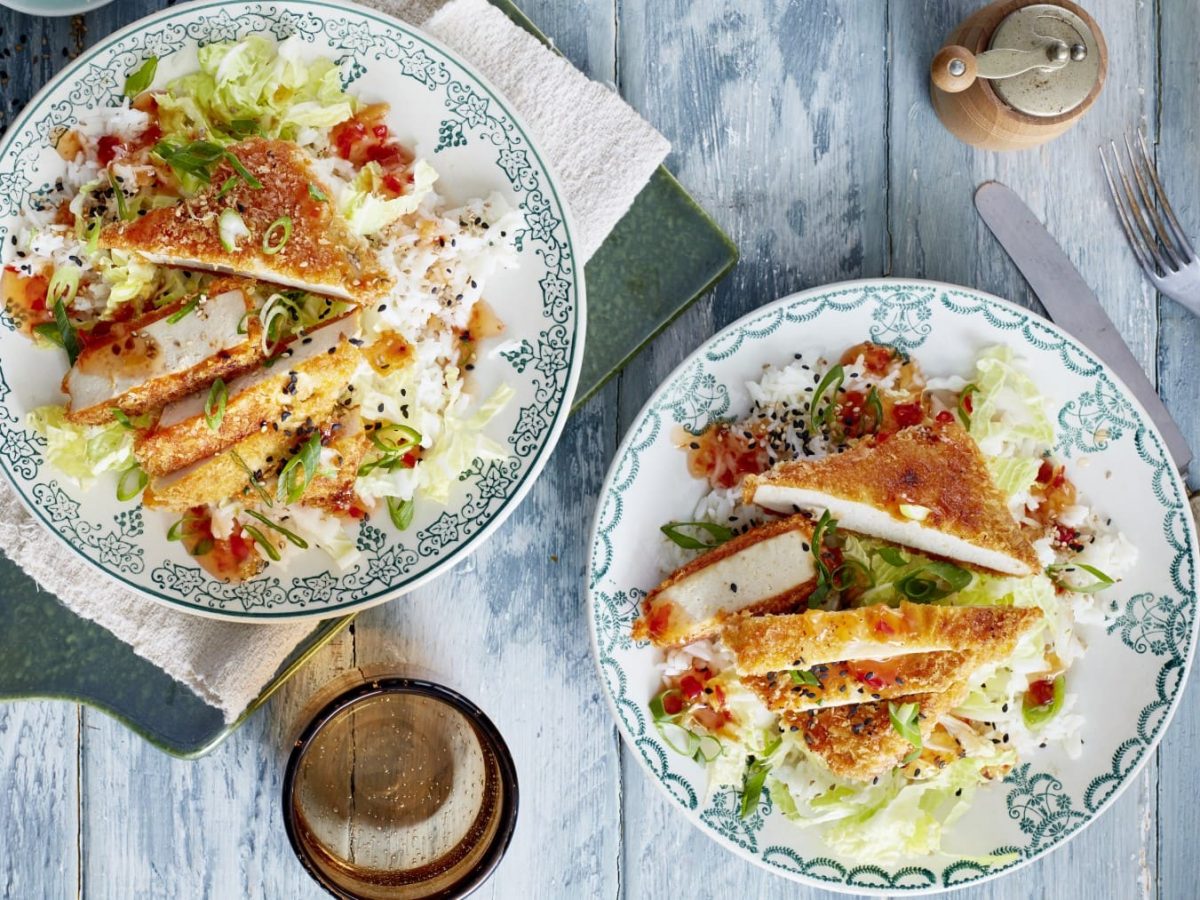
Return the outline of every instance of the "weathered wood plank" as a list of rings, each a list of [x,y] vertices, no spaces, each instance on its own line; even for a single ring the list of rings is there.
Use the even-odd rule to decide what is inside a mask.
[[[738,2],[695,3],[670,1],[622,6],[619,50],[622,94],[674,143],[668,166],[741,248],[742,259],[735,271],[634,361],[621,378],[620,421],[622,433],[651,392],[680,361],[714,331],[761,304],[806,286],[883,272],[887,249],[885,202],[885,4]],[[688,824],[627,751],[623,751],[625,851],[622,862],[624,897],[819,896],[721,850]]]
[[[1074,129],[1048,145],[1020,153],[999,154],[966,147],[942,129],[928,101],[927,63],[945,36],[974,6],[939,2],[890,4],[892,29],[891,184],[890,220],[894,246],[892,272],[971,285],[1028,305],[1033,302],[1026,284],[974,212],[974,187],[989,179],[1002,180],[1024,197],[1092,285],[1142,365],[1152,373],[1156,356],[1157,324],[1152,293],[1131,262],[1109,205],[1095,148],[1101,141],[1153,114],[1155,99],[1154,7],[1102,1],[1088,5],[1103,27],[1110,54],[1108,82],[1096,105]],[[1157,767],[1153,760],[1136,785],[1111,810],[1063,850],[997,883],[993,896],[1037,896],[1047,891],[1047,885],[1072,886],[1095,896],[1152,896],[1155,890],[1156,850],[1152,824],[1156,809]]]
[[[295,860],[284,832],[280,810],[282,773],[289,746],[302,721],[301,707],[315,694],[353,664],[351,640],[344,632],[307,665],[272,702],[268,713],[256,716],[210,755],[192,763],[168,757],[103,714],[85,710],[83,740],[83,883],[85,896],[297,898],[325,896]]]
[[[1160,5],[1160,103],[1158,111],[1158,164],[1176,213],[1193,241],[1200,237],[1200,109],[1195,100],[1200,77],[1200,26],[1193,6],[1184,0],[1164,0]],[[1200,830],[1200,809],[1194,801],[1197,788],[1195,754],[1200,742],[1200,688],[1193,679],[1159,750],[1157,843],[1159,852],[1158,886],[1161,898],[1192,897],[1196,891],[1195,845],[1188,837]],[[1200,452],[1200,387],[1197,380],[1196,361],[1200,353],[1200,320],[1164,297],[1159,305],[1161,327],[1157,358],[1160,391],[1195,452]],[[1192,463],[1191,487],[1200,486],[1200,463]]]
[[[0,706],[0,842],[0,897],[69,897],[77,895],[79,883],[77,844],[80,802],[78,768],[79,711],[77,706],[48,700]]]

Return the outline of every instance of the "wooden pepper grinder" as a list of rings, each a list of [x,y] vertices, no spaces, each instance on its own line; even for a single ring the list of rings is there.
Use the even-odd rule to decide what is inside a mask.
[[[946,128],[966,143],[989,150],[1013,150],[1034,147],[1063,133],[1079,120],[1097,98],[1105,81],[1108,48],[1094,18],[1071,0],[1042,3],[1031,0],[998,0],[970,16],[955,29],[931,63],[931,97],[935,111]]]

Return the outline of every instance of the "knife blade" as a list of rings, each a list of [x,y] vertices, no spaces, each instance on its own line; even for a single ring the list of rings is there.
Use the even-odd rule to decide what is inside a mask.
[[[1052,321],[1077,338],[1113,370],[1143,406],[1163,437],[1168,452],[1180,471],[1186,473],[1193,456],[1186,440],[1149,379],[1092,291],[1060,246],[1019,196],[1005,185],[995,181],[983,183],[975,192],[975,203],[980,216],[1015,264],[1047,311]]]

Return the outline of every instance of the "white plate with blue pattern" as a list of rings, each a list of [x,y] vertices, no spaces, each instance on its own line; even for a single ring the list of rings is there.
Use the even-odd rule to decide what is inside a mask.
[[[593,648],[603,684],[629,751],[688,819],[729,850],[777,873],[819,887],[861,894],[930,893],[993,878],[1048,853],[1095,820],[1133,779],[1158,742],[1180,698],[1196,640],[1196,535],[1184,486],[1149,418],[1116,377],[1077,341],[1028,310],[973,290],[922,281],[882,280],[831,285],[787,297],[753,312],[709,340],[670,375],[638,415],[617,453],[599,499],[591,542],[588,583]],[[671,433],[681,426],[693,430],[749,411],[745,382],[760,378],[763,366],[790,360],[795,351],[832,354],[868,338],[913,353],[928,374],[969,373],[980,350],[1000,343],[1011,347],[1052,402],[1060,453],[1084,498],[1138,544],[1137,571],[1102,596],[1114,604],[1108,625],[1079,626],[1089,650],[1072,668],[1072,689],[1079,694],[1077,710],[1085,716],[1083,756],[1075,761],[1051,746],[1017,765],[1004,781],[981,787],[969,812],[954,825],[950,849],[969,857],[1009,856],[1011,861],[991,866],[952,856],[915,857],[891,864],[839,858],[811,831],[786,821],[765,790],[756,810],[741,819],[738,796],[728,789],[709,794],[702,765],[668,750],[655,728],[646,705],[660,687],[657,652],[629,636],[642,596],[661,579],[654,547],[661,524],[672,518],[687,518],[707,485],[691,476]]]
[[[338,571],[322,552],[306,553],[282,574],[271,570],[238,585],[220,582],[201,570],[178,543],[166,540],[169,518],[131,503],[118,505],[111,477],[82,492],[45,463],[43,439],[27,426],[27,413],[39,405],[64,402],[57,386],[66,362],[21,336],[8,316],[0,317],[0,467],[36,518],[57,538],[104,574],[132,590],[185,611],[231,619],[277,620],[338,615],[390,599],[433,577],[474,550],[511,513],[543,468],[567,418],[582,359],[585,320],[583,271],[568,215],[552,174],[526,129],[496,90],[446,48],[417,29],[366,8],[316,0],[257,2],[202,0],[155,13],[101,41],[70,64],[33,99],[0,142],[0,240],[7,240],[13,221],[32,194],[52,184],[64,165],[52,147],[52,137],[75,121],[81,108],[118,103],[126,76],[151,55],[159,58],[156,87],[197,67],[196,46],[261,33],[282,40],[296,34],[313,51],[341,62],[344,85],[367,102],[390,102],[392,133],[439,169],[439,190],[450,202],[499,193],[524,215],[525,227],[518,235],[519,269],[498,273],[489,283],[488,302],[506,325],[507,352],[480,356],[474,374],[475,392],[485,395],[504,382],[517,392],[484,433],[510,450],[507,459],[475,463],[461,477],[446,506],[419,501],[410,529],[398,533],[384,512],[360,523],[356,539],[363,556],[349,571]]]

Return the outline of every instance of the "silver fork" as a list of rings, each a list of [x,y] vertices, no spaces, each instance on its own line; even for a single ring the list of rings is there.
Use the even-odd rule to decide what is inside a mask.
[[[1102,144],[1099,150],[1109,188],[1127,239],[1139,263],[1157,290],[1178,302],[1195,314],[1200,315],[1200,260],[1185,234],[1170,204],[1139,128],[1137,135],[1137,153],[1127,134],[1122,139],[1132,178],[1127,173],[1115,141],[1109,141],[1109,153]]]

